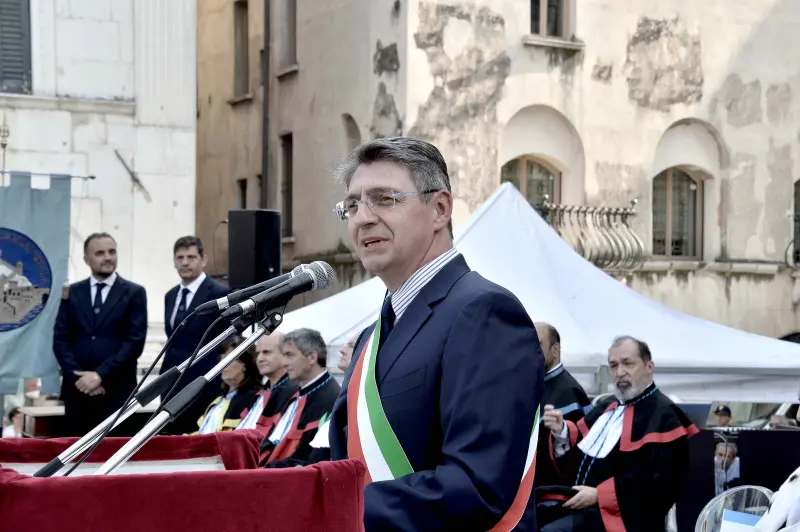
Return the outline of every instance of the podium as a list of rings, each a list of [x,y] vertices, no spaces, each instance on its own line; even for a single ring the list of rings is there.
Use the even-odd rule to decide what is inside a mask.
[[[0,439],[0,513],[3,530],[56,530],[60,531],[113,530],[118,532],[231,531],[301,531],[360,532],[363,528],[363,482],[366,468],[358,461],[324,462],[301,468],[259,469],[256,465],[260,436],[256,431],[243,430],[199,436],[166,436],[153,438],[127,463],[113,475],[93,476],[89,474],[123,445],[128,438],[110,438],[104,441],[81,467],[68,477],[35,478],[22,473],[33,471],[69,446],[74,438],[52,440]]]

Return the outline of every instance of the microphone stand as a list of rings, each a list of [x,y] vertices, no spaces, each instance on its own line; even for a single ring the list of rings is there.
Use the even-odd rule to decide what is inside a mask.
[[[272,333],[282,321],[282,316],[279,312],[265,316],[256,326],[253,333],[249,336],[229,354],[203,376],[199,377],[193,381],[171,399],[155,417],[148,423],[97,470],[93,475],[106,475],[114,472],[125,463],[153,437],[188,407],[207,384],[215,378],[263,335]]]
[[[179,377],[189,366],[189,358],[176,367],[171,368],[153,381],[144,386],[136,395],[133,400],[113,413],[93,429],[48,463],[33,474],[34,477],[48,477],[52,476],[93,445],[106,429],[115,419],[120,410],[124,410],[112,428],[116,428],[141,408],[145,407],[159,396],[169,390]],[[234,334],[239,334],[253,324],[250,320],[242,317],[233,322],[228,328],[200,349],[192,365],[196,365],[204,356],[215,349]]]

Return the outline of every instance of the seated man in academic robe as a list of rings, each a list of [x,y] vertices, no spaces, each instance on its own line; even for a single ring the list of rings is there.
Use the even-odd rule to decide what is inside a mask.
[[[255,400],[242,414],[243,418],[237,429],[255,429],[263,436],[269,435],[293,399],[294,395],[299,389],[296,383],[290,380],[287,374],[284,357],[280,348],[283,337],[282,333],[276,331],[269,335],[261,337],[255,344],[255,362],[262,379],[261,384],[263,388],[256,396]]]
[[[699,432],[680,408],[659,391],[653,380],[654,366],[648,344],[631,337],[620,337],[613,342],[608,355],[609,368],[614,381],[616,396],[602,401],[577,424],[564,420],[563,414],[546,404],[543,415],[545,427],[551,431],[551,457],[561,472],[574,471],[576,493],[562,505],[569,514],[541,528],[541,532],[594,531],[665,532],[666,517],[682,491],[689,466],[688,438]]]
[[[314,460],[311,444],[323,417],[330,413],[340,390],[340,385],[326,369],[327,354],[325,342],[319,332],[309,329],[299,329],[286,334],[280,342],[288,377],[299,386],[299,391],[294,394],[291,402],[271,432],[262,442],[261,447],[260,465],[270,468],[277,468],[310,465]]]
[[[561,362],[560,343],[560,335],[555,327],[547,323],[534,323],[545,360],[544,390],[542,401],[542,405],[553,405],[554,409],[560,411],[564,418],[574,423],[578,423],[584,416],[584,411],[588,411],[591,402],[582,387],[566,369]],[[544,488],[548,486],[572,486],[574,479],[558,470],[549,458],[549,449],[550,431],[542,427],[539,433],[537,452],[537,459],[534,484],[538,488]]]

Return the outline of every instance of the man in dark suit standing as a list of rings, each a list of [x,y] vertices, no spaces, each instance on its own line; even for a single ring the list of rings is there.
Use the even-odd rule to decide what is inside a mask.
[[[146,292],[143,287],[124,279],[116,273],[117,252],[115,239],[106,233],[96,233],[89,236],[84,243],[84,260],[91,271],[91,276],[70,286],[68,295],[61,303],[54,330],[54,352],[62,371],[61,399],[65,405],[66,428],[69,435],[76,436],[85,434],[122,406],[136,384],[137,360],[143,351],[147,332],[147,307]]]
[[[346,199],[335,207],[339,217],[347,222],[354,247],[365,269],[381,278],[389,290],[378,321],[361,333],[330,421],[330,445],[332,459],[353,458],[365,463],[368,470],[365,491],[365,531],[390,530],[535,531],[535,511],[532,496],[537,419],[543,386],[543,359],[534,324],[514,294],[472,272],[463,257],[453,248],[451,215],[453,203],[446,163],[436,147],[413,138],[382,138],[361,145],[345,160],[338,176],[346,188]]]
[[[231,292],[229,288],[206,275],[204,271],[207,262],[203,242],[195,236],[186,236],[178,239],[174,245],[174,265],[182,281],[165,294],[165,328],[167,336],[171,337],[178,325],[200,304],[226,296]],[[206,330],[218,316],[214,314],[196,316],[189,320],[170,345],[161,367],[163,373],[189,359],[197,346]],[[198,430],[197,421],[203,414],[206,408],[220,393],[221,380],[218,378],[207,385],[203,392],[178,418],[168,425],[164,432],[174,434],[185,434]],[[218,351],[214,351],[199,359],[183,376],[180,384],[172,396],[191,382],[211,369],[218,361]],[[226,328],[227,324],[222,324],[208,335],[207,341],[214,338]]]

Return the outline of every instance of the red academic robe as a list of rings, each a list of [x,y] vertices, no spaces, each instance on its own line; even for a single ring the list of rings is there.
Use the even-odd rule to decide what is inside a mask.
[[[603,413],[618,407],[619,401],[612,399],[601,402],[577,423],[566,421],[570,442],[570,452],[555,459],[553,439],[550,444],[550,457],[554,464],[562,473],[571,472],[576,480],[576,484],[597,487],[599,512],[602,519],[602,527],[597,530],[608,532],[663,532],[666,527],[666,516],[681,494],[688,471],[688,439],[699,432],[679,407],[652,384],[639,397],[629,402],[623,416],[622,436],[616,446],[605,458],[597,459],[584,455],[577,445]]]
[[[269,468],[279,468],[310,465],[315,459],[310,444],[316,434],[322,417],[330,413],[340,390],[340,384],[326,371],[320,380],[300,389],[291,400],[297,399],[298,405],[287,434],[276,444],[269,440],[269,436],[265,437],[260,448],[260,465]]]
[[[256,423],[255,429],[264,437],[270,434],[273,428],[278,422],[295,395],[299,389],[297,385],[289,379],[286,374],[273,385],[268,388],[261,390],[254,398],[249,408],[241,412],[240,420],[244,420],[248,414],[251,407],[253,407],[260,397],[264,396],[263,409],[261,415]]]

